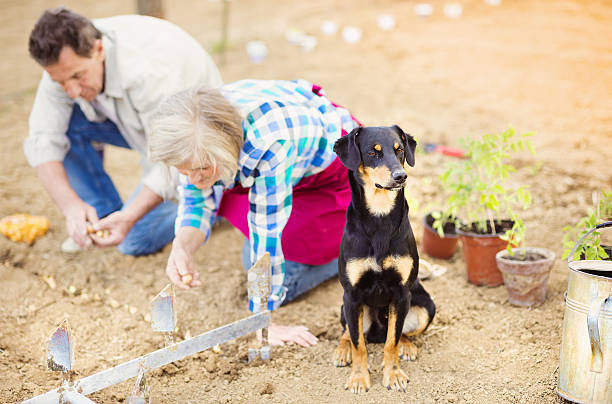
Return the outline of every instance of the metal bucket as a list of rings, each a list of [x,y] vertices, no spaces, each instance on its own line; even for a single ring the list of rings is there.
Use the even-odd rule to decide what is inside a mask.
[[[606,222],[596,226],[588,232],[577,242],[568,258],[569,273],[568,286],[565,297],[566,303],[564,317],[559,369],[559,381],[557,392],[561,397],[578,403],[601,404],[612,404],[612,261],[603,261],[589,260],[571,261],[576,249],[589,234],[598,229],[612,226],[612,222]]]

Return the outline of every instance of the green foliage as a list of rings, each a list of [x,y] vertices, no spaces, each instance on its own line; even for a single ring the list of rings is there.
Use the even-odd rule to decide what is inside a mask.
[[[531,203],[531,194],[525,186],[513,186],[510,181],[516,169],[509,161],[512,155],[521,152],[535,153],[532,143],[528,139],[533,133],[516,134],[512,127],[500,134],[486,134],[480,139],[462,139],[461,143],[466,151],[466,159],[455,162],[449,162],[444,173],[439,176],[445,193],[449,196],[447,200],[447,209],[440,215],[441,219],[436,229],[439,233],[445,219],[454,220],[451,218],[462,217],[468,223],[474,223],[479,231],[485,233],[489,222],[493,235],[496,232],[494,220],[509,219],[514,222],[514,226],[499,237],[509,242],[508,251],[512,254],[511,247],[523,241],[525,229],[517,209],[527,210]]]
[[[448,210],[444,211],[432,211],[431,214],[434,220],[432,224],[433,229],[436,231],[439,237],[443,238],[445,234],[444,231],[444,226],[448,223],[453,223],[457,229],[461,224],[459,219],[452,215],[452,213]]]
[[[581,237],[598,224],[603,222],[612,220],[612,190],[610,191],[601,191],[598,200],[595,205],[595,209],[591,209],[587,215],[583,217],[573,226],[567,226],[563,228],[564,233],[562,241],[564,250],[562,258],[568,258],[572,249]],[[589,260],[603,260],[609,258],[608,254],[601,246],[601,236],[599,232],[594,231],[578,246],[571,260],[581,260],[584,253],[584,259]]]

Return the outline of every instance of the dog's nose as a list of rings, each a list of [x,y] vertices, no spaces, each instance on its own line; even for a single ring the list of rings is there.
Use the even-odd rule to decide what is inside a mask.
[[[404,170],[397,170],[392,173],[392,179],[398,183],[406,181],[407,175]]]

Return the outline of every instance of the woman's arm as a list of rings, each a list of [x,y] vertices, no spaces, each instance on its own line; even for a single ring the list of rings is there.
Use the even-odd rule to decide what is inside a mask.
[[[175,237],[166,269],[166,273],[174,285],[184,289],[201,285],[198,272],[193,269],[193,256],[196,251],[208,238],[212,224],[216,216],[219,201],[215,201],[215,194],[212,188],[201,190],[190,184],[185,176],[181,175],[179,179],[181,185],[179,189],[179,204],[175,230]]]

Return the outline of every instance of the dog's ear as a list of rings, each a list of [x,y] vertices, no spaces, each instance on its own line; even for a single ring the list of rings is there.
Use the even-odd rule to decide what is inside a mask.
[[[406,161],[410,167],[414,167],[415,161],[415,149],[417,144],[413,137],[402,130],[398,125],[394,125],[393,128],[399,135],[403,142],[404,150],[404,156]]]
[[[334,145],[333,149],[344,166],[349,170],[356,171],[361,164],[361,156],[358,144],[357,137],[361,127],[357,127],[347,134],[338,139]]]

